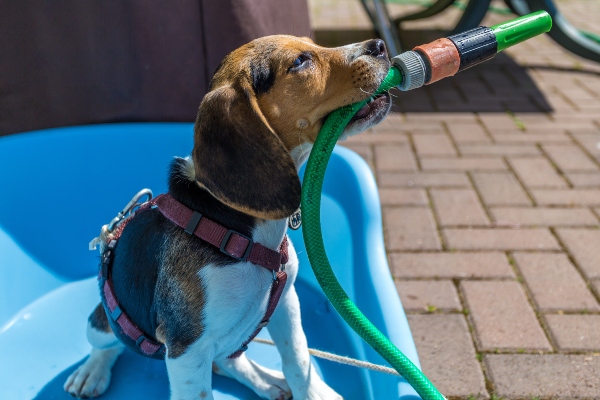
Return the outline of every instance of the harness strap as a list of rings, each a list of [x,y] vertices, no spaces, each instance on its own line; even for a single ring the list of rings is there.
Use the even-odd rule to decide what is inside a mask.
[[[185,230],[187,234],[192,234],[217,247],[225,254],[241,261],[247,261],[265,268],[273,272],[274,277],[269,296],[269,300],[265,314],[257,328],[238,350],[227,358],[237,358],[247,349],[249,344],[268,323],[279,301],[287,280],[287,275],[284,271],[280,271],[281,265],[285,265],[289,258],[287,235],[283,240],[277,252],[258,243],[254,243],[252,239],[238,232],[226,228],[217,223],[186,207],[168,194],[162,194],[142,205],[137,212],[121,223],[115,231],[112,239],[108,244],[103,254],[99,278],[104,280],[102,289],[104,294],[103,300],[109,311],[110,318],[119,325],[126,336],[133,340],[143,354],[153,357],[160,351],[164,354],[166,350],[165,346],[150,339],[135,324],[120,307],[111,280],[111,268],[115,248],[123,230],[129,221],[136,215],[156,205],[159,211],[168,219]]]
[[[161,194],[151,201],[165,217],[182,228],[188,233],[193,234],[216,247],[222,252],[231,257],[241,261],[247,261],[275,272],[279,271],[281,265],[287,263],[287,242],[283,252],[279,252],[255,242],[250,238],[238,232],[229,229],[215,222],[188,208],[168,194]]]
[[[103,300],[106,306],[110,312],[109,317],[120,326],[124,334],[135,342],[135,344],[143,354],[152,357],[160,350],[164,357],[166,350],[164,345],[153,340],[147,337],[143,331],[138,327],[120,307],[114,290],[111,275],[112,263],[116,246],[122,230],[122,228],[109,243],[102,257],[102,261],[99,278],[104,281],[102,289],[104,295]]]
[[[103,291],[106,299],[107,305],[111,313],[110,317],[122,328],[124,333],[130,338],[136,342],[136,344],[145,355],[151,356],[158,352],[159,350],[164,349],[164,345],[157,343],[146,337],[143,331],[139,329],[121,309],[119,306],[110,280],[106,280],[103,287]]]

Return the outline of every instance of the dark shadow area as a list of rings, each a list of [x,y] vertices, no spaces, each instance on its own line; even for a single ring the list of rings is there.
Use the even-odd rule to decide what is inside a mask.
[[[504,53],[499,53],[491,60],[462,72],[451,78],[445,79],[419,89],[408,92],[394,91],[394,112],[504,112],[508,110],[519,113],[548,112],[554,110],[526,71],[531,67],[524,68]],[[337,46],[369,39],[377,36],[372,30],[339,30],[335,31],[319,30],[314,32],[315,41],[324,46]],[[438,38],[447,36],[447,32],[436,30],[417,30],[401,32],[403,48],[410,49],[417,45],[430,42]]]

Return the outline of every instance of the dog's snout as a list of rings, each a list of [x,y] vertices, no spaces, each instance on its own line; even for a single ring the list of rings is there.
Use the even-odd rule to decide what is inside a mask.
[[[374,57],[381,58],[387,58],[387,51],[386,46],[384,41],[380,39],[374,39],[367,42],[366,47],[366,53]]]

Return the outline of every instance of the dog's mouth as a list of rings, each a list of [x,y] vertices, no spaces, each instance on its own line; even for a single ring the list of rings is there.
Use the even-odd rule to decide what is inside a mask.
[[[388,91],[368,99],[370,100],[351,118],[340,139],[343,140],[350,136],[355,135],[380,123],[387,115],[391,108],[391,97]]]
[[[387,113],[390,104],[390,96],[388,92],[383,93],[370,98],[366,104],[353,116],[349,123],[349,125],[357,121],[365,122],[374,119],[382,113]]]

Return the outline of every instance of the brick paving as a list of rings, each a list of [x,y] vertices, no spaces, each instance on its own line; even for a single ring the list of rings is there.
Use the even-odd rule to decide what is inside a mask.
[[[391,271],[404,304],[424,371],[449,399],[600,399],[600,66],[568,53],[546,37],[538,37],[496,56],[493,60],[422,89],[404,93],[394,92],[394,108],[388,119],[374,129],[343,143],[363,156],[373,170],[380,189],[386,245]],[[316,41],[325,45],[340,45],[373,37],[368,20],[358,0],[309,0]],[[459,10],[453,7],[433,18],[403,23],[402,37],[408,47],[441,37],[461,15]],[[581,28],[599,33],[600,3],[587,0],[558,0],[562,11]],[[392,16],[420,9],[417,5],[389,4]],[[490,26],[512,16],[490,13],[482,24]]]

